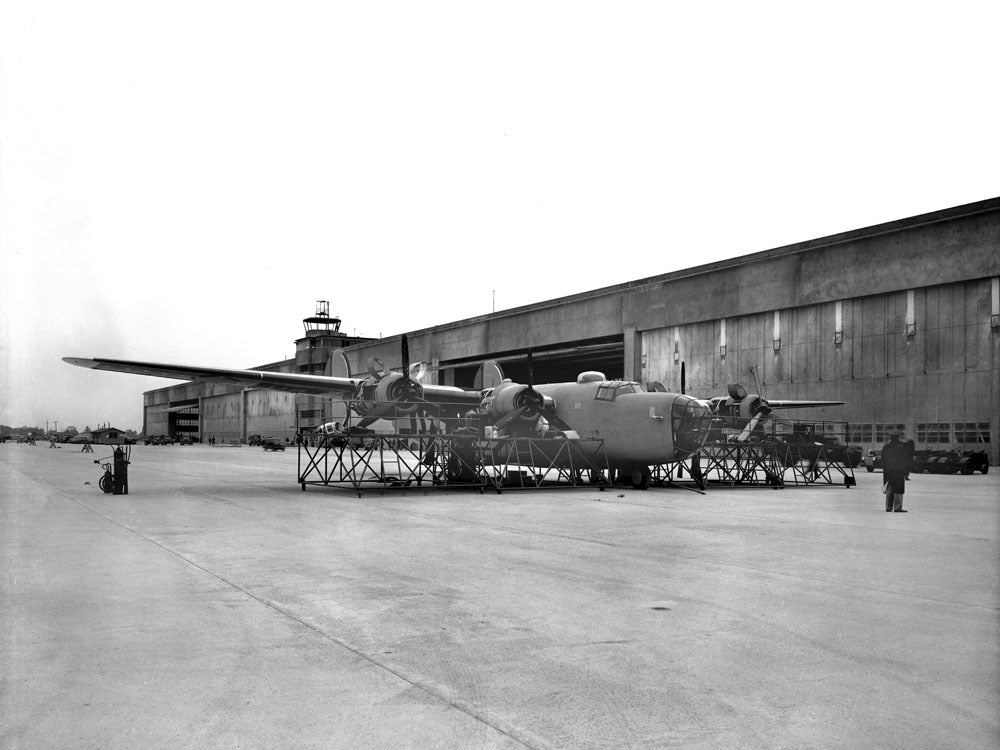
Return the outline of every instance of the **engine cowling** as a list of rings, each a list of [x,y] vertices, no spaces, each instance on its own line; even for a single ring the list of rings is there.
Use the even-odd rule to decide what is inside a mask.
[[[508,417],[519,422],[525,423],[536,422],[545,406],[545,397],[527,385],[505,381],[492,389],[491,393],[483,400],[483,407],[488,416],[496,420]]]
[[[739,402],[740,417],[744,419],[750,419],[758,413],[765,404],[763,398],[758,394],[748,394]]]
[[[417,411],[423,390],[419,382],[405,378],[399,373],[392,373],[380,379],[368,378],[359,385],[355,393],[355,410],[363,416],[407,416]]]

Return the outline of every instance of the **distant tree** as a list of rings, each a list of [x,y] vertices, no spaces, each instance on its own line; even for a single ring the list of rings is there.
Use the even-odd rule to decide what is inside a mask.
[[[70,425],[72,426],[67,427],[65,431],[66,434],[73,436],[79,434],[78,429],[74,426]]]
[[[86,427],[85,425],[84,432],[87,433],[93,432],[88,424]]]

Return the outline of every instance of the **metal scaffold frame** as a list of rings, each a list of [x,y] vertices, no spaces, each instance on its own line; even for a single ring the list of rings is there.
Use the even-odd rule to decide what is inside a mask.
[[[785,465],[787,468],[784,475],[786,484],[789,480],[796,485],[841,485],[849,488],[856,485],[853,469],[835,458],[830,450],[825,447],[817,446],[816,455],[805,458],[798,458],[791,454],[786,455]]]
[[[318,443],[299,441],[298,480],[303,490],[308,486],[322,486],[355,491],[418,488],[468,488],[501,490],[513,489],[609,486],[615,481],[602,440],[536,436],[501,436],[483,418],[451,411],[456,416],[428,418],[411,413],[382,415],[376,424],[381,431],[352,426],[350,418],[333,434],[318,438]],[[650,467],[651,485],[674,486],[702,491],[711,485],[735,487],[834,486],[856,486],[853,468],[845,462],[846,449],[835,441],[830,445],[812,437],[818,427],[821,437],[836,433],[841,423],[800,423],[783,420],[779,429],[748,431],[745,424],[728,425],[722,420],[715,420],[713,440],[702,447],[701,452],[684,461]]]
[[[554,488],[608,485],[611,477],[603,440],[513,436],[493,436],[493,429],[477,418],[461,417],[427,420],[409,414],[380,417],[382,430],[378,432],[351,427],[350,419],[340,426],[337,434],[317,438],[316,442],[299,440],[298,481],[304,491],[308,485],[355,491],[360,496],[364,490],[438,488],[475,488],[482,492],[489,487],[498,493],[505,489]]]
[[[707,483],[732,486],[767,486],[779,488],[784,486],[784,467],[785,450],[783,446],[764,443],[731,443],[725,444],[704,446],[701,452],[701,468],[703,480]]]
[[[597,486],[602,489],[610,483],[611,476],[603,440],[593,439],[495,438],[478,441],[477,448],[484,483],[499,493],[504,489]]]
[[[365,490],[405,489],[457,487],[485,489],[490,488],[499,493],[505,489],[554,488],[608,485],[610,475],[603,441],[512,437],[480,439],[464,435],[407,435],[395,433],[358,437],[345,437],[314,447],[299,445],[298,480],[303,490],[310,485],[352,490],[360,494]]]
[[[346,437],[312,447],[299,444],[298,479],[303,490],[309,485],[351,489],[360,493],[364,489],[413,488],[449,486],[477,486],[481,484],[477,467],[468,450],[471,440],[466,436],[379,434],[380,435]]]

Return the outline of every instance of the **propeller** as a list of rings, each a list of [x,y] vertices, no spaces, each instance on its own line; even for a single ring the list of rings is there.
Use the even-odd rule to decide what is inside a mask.
[[[527,354],[528,380],[526,389],[516,396],[521,405],[504,415],[494,424],[497,429],[501,429],[514,420],[521,420],[527,415],[523,421],[533,421],[542,413],[545,401],[544,396],[533,388],[533,363],[531,349]]]
[[[415,379],[411,377],[411,368],[409,358],[408,338],[404,333],[401,340],[402,372],[400,379],[395,383],[391,393],[393,400],[404,403],[423,402],[422,395],[422,388],[417,380],[423,377],[423,373],[419,373],[419,378]],[[419,370],[423,367],[421,362],[413,366]]]
[[[680,392],[683,396],[686,391],[686,372],[685,363],[683,360],[681,363],[680,378]]]

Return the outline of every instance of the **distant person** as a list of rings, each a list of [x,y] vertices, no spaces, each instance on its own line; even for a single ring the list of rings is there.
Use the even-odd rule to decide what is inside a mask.
[[[899,440],[901,434],[899,430],[888,431],[889,441],[883,446],[881,455],[886,503],[886,512],[908,512],[902,508],[906,477],[909,471],[911,455],[910,448]]]

